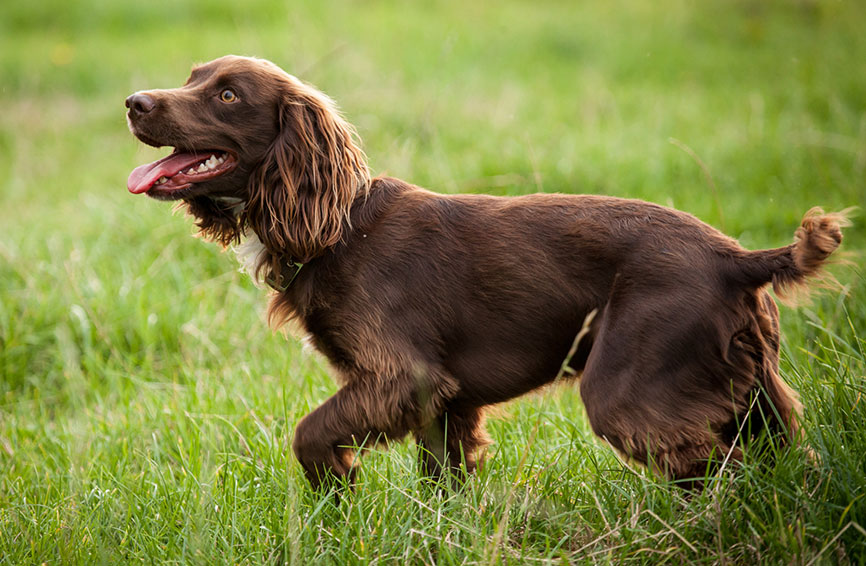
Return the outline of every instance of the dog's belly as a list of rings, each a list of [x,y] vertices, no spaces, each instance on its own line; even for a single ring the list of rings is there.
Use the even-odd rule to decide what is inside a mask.
[[[450,358],[446,366],[461,386],[455,403],[479,406],[500,403],[519,396],[551,382],[558,377],[566,379],[579,375],[585,364],[592,346],[592,333],[584,335],[573,352],[577,331],[561,333],[557,336],[548,335],[526,340],[520,343],[499,343],[495,341],[470,344]]]

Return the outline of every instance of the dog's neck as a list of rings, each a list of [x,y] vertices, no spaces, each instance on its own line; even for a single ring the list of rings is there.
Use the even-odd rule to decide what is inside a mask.
[[[266,285],[279,292],[285,291],[294,281],[304,264],[290,260],[282,260],[280,273],[274,273],[270,266],[268,251],[255,232],[247,229],[240,244],[232,248],[240,265],[239,271],[250,276],[255,285],[262,288]]]
[[[223,206],[230,207],[230,212],[236,216],[240,216],[247,204],[245,200],[237,197],[223,196],[218,196],[214,197],[210,197],[213,201]]]
[[[280,272],[275,274],[272,268],[273,253],[268,250],[255,231],[247,227],[243,233],[240,244],[232,247],[240,266],[239,270],[249,275],[255,285],[262,288],[268,286],[280,292],[285,291],[290,286],[301,270],[302,264],[289,256],[281,255],[279,259]],[[323,255],[327,255],[334,248],[349,245],[355,236],[359,234],[363,237],[376,222],[379,216],[388,205],[393,197],[407,188],[405,183],[393,179],[379,178],[373,181],[366,190],[360,191],[353,204],[349,217],[344,220],[344,236],[341,242],[324,251]],[[240,215],[246,203],[242,200],[229,197],[216,197],[221,204],[234,204],[234,210]]]

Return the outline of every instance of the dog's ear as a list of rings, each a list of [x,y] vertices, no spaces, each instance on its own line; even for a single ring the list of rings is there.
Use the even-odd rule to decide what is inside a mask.
[[[369,175],[364,154],[355,141],[354,130],[339,114],[332,103],[325,95],[302,83],[293,81],[285,87],[279,109],[279,132],[260,166],[251,174],[245,222],[255,231],[275,262],[290,256],[293,261],[305,262],[321,254],[324,250],[340,241],[355,197],[369,185]]]

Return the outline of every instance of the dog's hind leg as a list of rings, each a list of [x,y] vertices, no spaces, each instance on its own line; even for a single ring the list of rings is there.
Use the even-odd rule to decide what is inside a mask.
[[[779,370],[779,359],[780,339],[778,307],[768,292],[759,290],[758,303],[755,310],[757,327],[762,339],[763,351],[762,362],[758,377],[771,403],[763,411],[772,418],[770,430],[775,433],[783,433],[778,437],[783,440],[789,440],[795,443],[801,439],[799,425],[802,409],[797,393],[782,379]]]
[[[744,299],[749,317],[745,325],[732,336],[727,356],[730,362],[753,375],[756,384],[750,398],[748,414],[738,413],[723,435],[729,439],[736,435],[743,441],[752,440],[766,430],[778,444],[796,443],[800,439],[799,420],[801,409],[797,394],[782,379],[779,370],[779,339],[778,310],[771,296],[765,290],[759,290],[756,295],[748,295]]]
[[[701,489],[705,476],[717,472],[722,464],[734,465],[742,460],[741,448],[731,445],[708,425],[701,426],[671,418],[664,422],[656,421],[651,417],[639,419],[625,419],[591,413],[590,421],[594,431],[624,457],[644,465],[658,474],[675,481],[681,487],[688,489]]]
[[[605,309],[599,331],[580,381],[580,391],[592,429],[620,452],[675,480],[683,480],[684,487],[698,487],[707,470],[717,469],[722,462],[737,462],[743,453],[719,434],[720,429],[748,409],[749,395],[756,382],[751,374],[725,361],[721,351],[729,336],[724,323],[706,316],[706,305],[690,304],[691,296],[653,296],[648,292],[634,293],[634,301],[615,296]]]

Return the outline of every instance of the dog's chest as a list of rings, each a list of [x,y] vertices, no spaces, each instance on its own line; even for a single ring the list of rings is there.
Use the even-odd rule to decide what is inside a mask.
[[[254,232],[246,232],[242,243],[234,247],[233,250],[240,265],[239,270],[243,273],[248,274],[256,286],[260,287],[264,287],[265,283],[262,277],[267,275],[263,274],[260,267],[266,260],[267,255],[265,246]]]

